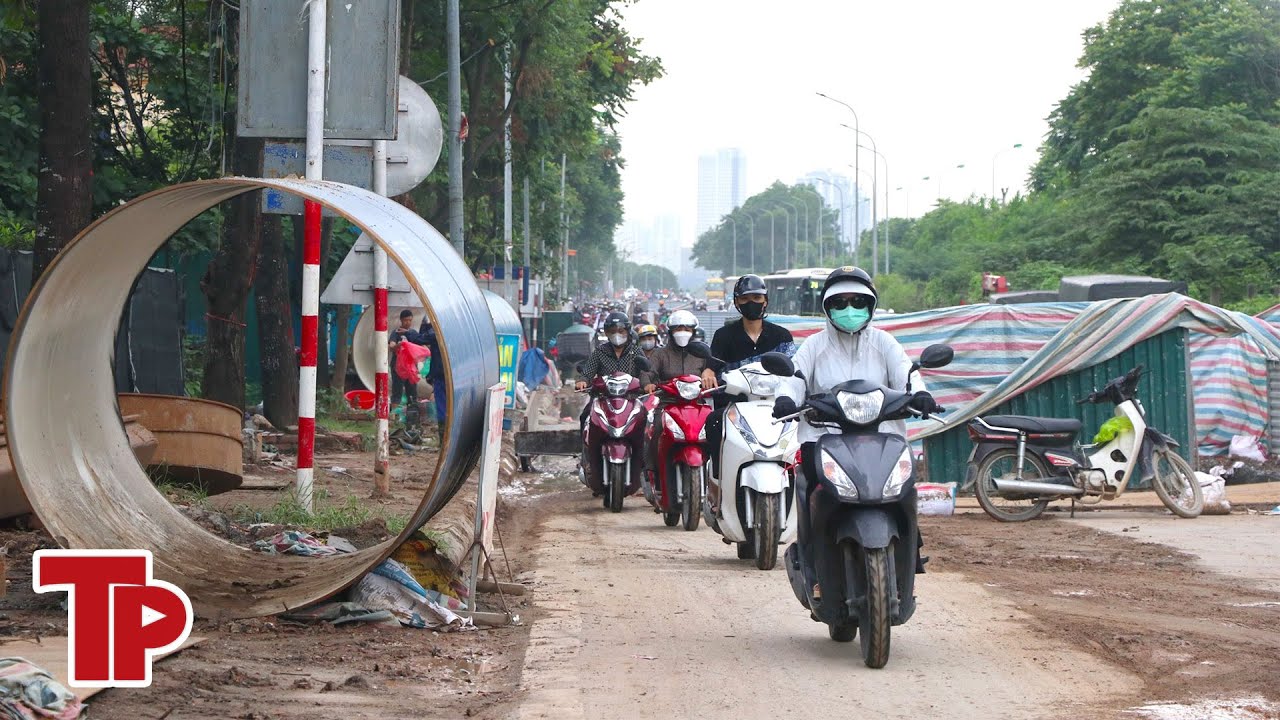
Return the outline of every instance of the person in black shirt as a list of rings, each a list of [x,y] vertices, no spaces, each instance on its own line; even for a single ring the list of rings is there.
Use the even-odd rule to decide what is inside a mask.
[[[764,354],[770,352],[783,352],[789,356],[794,355],[796,348],[791,333],[784,327],[764,320],[768,303],[768,291],[763,279],[756,275],[748,274],[739,278],[733,289],[733,303],[742,316],[741,320],[733,321],[716,330],[711,342],[711,355],[725,363],[721,372],[733,370],[756,361]],[[713,395],[715,407],[707,421],[708,456],[717,472],[723,432],[723,417],[728,401],[722,394]],[[719,384],[716,372],[708,367],[702,374],[704,388],[714,388]]]
[[[389,341],[392,351],[392,366],[396,365],[394,359],[397,355],[400,342],[405,341],[419,345],[425,345],[424,338],[417,332],[412,329],[413,319],[413,311],[409,309],[403,309],[399,316],[399,326],[389,333]],[[396,372],[392,372],[392,386],[390,399],[392,406],[398,406],[403,396],[409,404],[417,403],[417,380],[405,380]]]

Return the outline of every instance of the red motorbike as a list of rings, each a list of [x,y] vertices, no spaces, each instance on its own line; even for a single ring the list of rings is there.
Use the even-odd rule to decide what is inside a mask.
[[[694,531],[699,527],[704,483],[704,445],[706,441],[705,423],[712,409],[703,399],[704,394],[699,376],[688,374],[676,377],[658,386],[655,393],[666,399],[655,411],[655,418],[646,429],[646,443],[656,443],[656,453],[650,452],[647,456],[651,461],[656,457],[656,467],[648,468],[642,485],[646,498],[663,517],[665,524],[672,528],[680,521],[686,531]]]
[[[639,490],[639,457],[644,436],[646,411],[639,397],[640,387],[638,379],[626,373],[615,373],[608,376],[595,378],[587,391],[591,396],[588,418],[583,429],[584,452],[579,467],[581,481],[595,493],[602,495],[604,506],[615,513],[621,511],[624,497]]]

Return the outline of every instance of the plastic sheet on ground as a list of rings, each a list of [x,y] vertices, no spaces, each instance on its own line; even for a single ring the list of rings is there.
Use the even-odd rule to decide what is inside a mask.
[[[363,578],[351,591],[351,601],[371,610],[388,610],[405,626],[443,631],[465,629],[474,627],[471,621],[456,614],[446,606],[447,599],[438,592],[424,589],[414,578],[404,565],[389,558]]]
[[[302,531],[284,531],[267,540],[262,540],[255,543],[254,548],[263,552],[315,557],[334,555],[344,552],[343,549],[325,544],[316,538]]]
[[[298,622],[328,622],[334,625],[339,625],[354,622],[390,623],[399,626],[399,621],[390,611],[384,610],[375,611],[353,602],[326,602],[304,608],[282,615],[282,619]]]
[[[73,720],[81,715],[83,704],[72,692],[56,680],[46,671],[19,657],[0,659],[0,720]]]

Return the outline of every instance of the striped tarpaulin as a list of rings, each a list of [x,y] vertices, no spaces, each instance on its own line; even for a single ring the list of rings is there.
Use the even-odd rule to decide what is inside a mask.
[[[1103,362],[1139,342],[1178,326],[1189,329],[1198,440],[1201,454],[1224,454],[1233,434],[1262,435],[1268,419],[1266,397],[1266,358],[1280,358],[1280,330],[1255,318],[1224,310],[1175,293],[1091,303],[1056,303],[1009,305],[976,305],[878,317],[875,325],[893,334],[913,358],[931,343],[949,343],[956,351],[955,361],[948,367],[926,373],[926,382],[940,404],[950,409],[945,424],[915,423],[910,431],[914,438],[935,434],[962,423],[1054,377]],[[771,318],[789,328],[799,341],[824,326],[813,318],[782,317]]]

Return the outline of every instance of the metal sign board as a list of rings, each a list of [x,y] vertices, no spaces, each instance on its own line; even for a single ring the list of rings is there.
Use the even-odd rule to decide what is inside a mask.
[[[325,125],[325,138],[352,139],[394,139],[396,132],[401,0],[331,0],[327,5],[327,65]],[[306,138],[308,0],[241,0],[240,5],[237,134],[244,137]]]
[[[387,143],[387,196],[393,196],[408,192],[425,180],[435,167],[441,155],[444,134],[442,121],[438,107],[426,91],[411,79],[401,76],[399,80],[399,116],[396,139]]]
[[[320,301],[325,304],[342,305],[361,305],[370,306],[374,304],[372,287],[373,269],[373,243],[363,232],[336,271],[332,279],[321,295]],[[400,267],[395,262],[387,262],[388,306],[421,307],[421,303]]]
[[[372,167],[372,150],[370,146],[326,144],[323,153],[323,179],[355,186],[366,190],[371,189]],[[292,177],[301,178],[305,176],[305,143],[298,141],[268,141],[264,143],[262,177],[274,179]],[[262,213],[302,215],[304,204],[301,198],[274,188],[269,188],[262,191]],[[324,216],[337,217],[335,213],[325,207]]]

